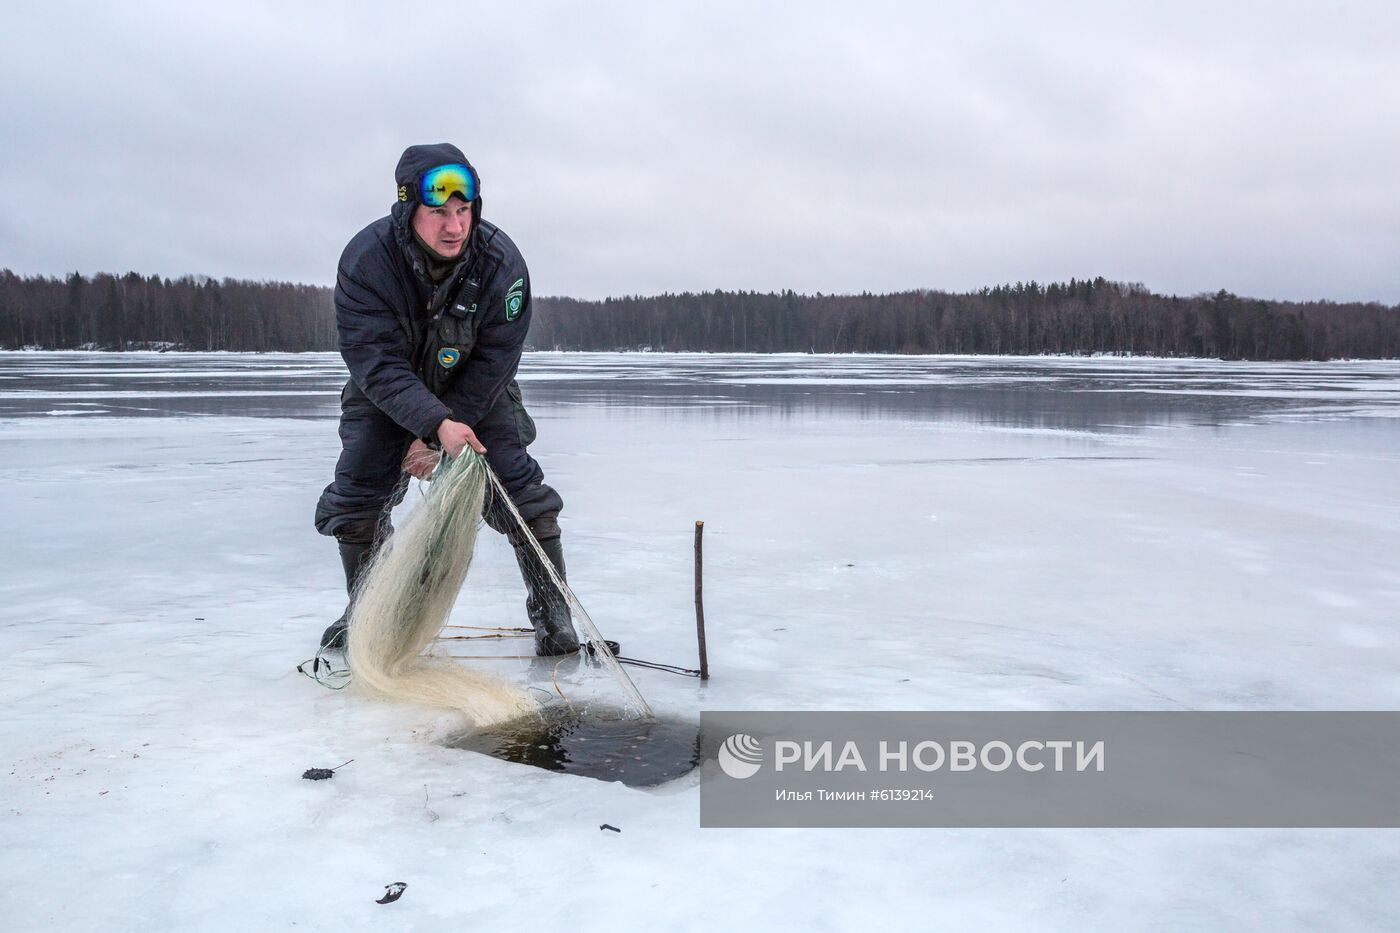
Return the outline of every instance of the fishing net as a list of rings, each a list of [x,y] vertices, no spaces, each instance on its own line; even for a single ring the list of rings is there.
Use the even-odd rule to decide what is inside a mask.
[[[651,718],[649,707],[609,649],[586,610],[552,566],[484,458],[468,450],[455,459],[444,458],[427,487],[427,493],[376,553],[353,599],[349,619],[347,657],[354,681],[361,690],[381,697],[463,713],[476,728],[541,713],[542,707],[560,701],[581,715],[594,705],[611,717]],[[580,652],[561,658],[531,659],[523,686],[497,673],[466,665],[440,649],[440,640],[471,566],[487,496],[499,502],[525,546],[533,549],[557,591],[568,604],[581,644]],[[560,686],[561,668],[563,675],[569,689]]]

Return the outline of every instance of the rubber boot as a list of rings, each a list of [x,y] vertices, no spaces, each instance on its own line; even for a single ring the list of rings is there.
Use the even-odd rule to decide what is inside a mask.
[[[516,556],[527,590],[527,614],[535,634],[535,655],[550,656],[570,653],[578,650],[579,646],[567,602],[562,593],[553,583],[534,549],[525,541],[515,547]],[[539,541],[540,547],[553,565],[561,580],[566,578],[561,538],[553,537]]]
[[[338,540],[338,546],[346,578],[347,593],[351,600],[342,615],[324,631],[321,640],[322,650],[345,650],[348,631],[348,616],[351,608],[356,587],[373,551],[373,544],[350,541]]]

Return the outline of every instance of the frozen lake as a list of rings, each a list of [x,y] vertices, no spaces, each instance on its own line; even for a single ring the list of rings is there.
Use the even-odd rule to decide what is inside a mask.
[[[441,747],[434,716],[324,690],[294,672],[344,601],[334,543],[315,534],[310,513],[333,468],[342,367],[336,355],[0,353],[0,462],[11,523],[0,586],[0,765],[4,765],[0,898],[15,929],[308,929],[707,928],[732,916],[748,928],[1216,929],[1225,928],[1391,929],[1400,924],[1400,838],[1394,831],[699,830],[693,780],[645,791],[532,769]],[[533,451],[561,493],[570,581],[597,623],[629,655],[693,666],[692,523],[706,520],[706,605],[713,679],[709,685],[644,670],[633,677],[658,713],[686,717],[707,709],[1398,709],[1400,698],[1400,363],[1265,364],[1159,360],[585,354],[527,354],[519,381],[541,432]],[[520,585],[507,546],[488,532],[458,613],[491,625],[523,625]],[[355,759],[330,782],[303,782],[301,770]],[[395,906],[372,903],[393,880],[410,886]]]

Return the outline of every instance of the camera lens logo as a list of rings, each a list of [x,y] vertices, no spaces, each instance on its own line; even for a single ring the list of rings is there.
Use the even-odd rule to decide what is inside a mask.
[[[749,735],[740,733],[732,735],[724,742],[717,756],[721,769],[729,776],[736,779],[745,779],[755,774],[761,767],[763,756],[761,745],[756,739]]]

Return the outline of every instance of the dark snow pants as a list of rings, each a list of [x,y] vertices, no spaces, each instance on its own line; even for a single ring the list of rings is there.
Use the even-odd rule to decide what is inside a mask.
[[[410,477],[402,470],[402,460],[414,437],[376,407],[350,379],[342,392],[339,433],[343,444],[333,481],[322,493],[315,510],[315,526],[320,533],[346,541],[370,543],[383,535],[391,508],[402,500]],[[543,470],[525,449],[535,438],[535,425],[526,411],[516,382],[512,380],[485,417],[475,427],[475,433],[487,450],[486,458],[526,523],[562,509],[562,499],[556,491],[543,482]],[[508,532],[507,515],[499,505],[491,506],[489,491],[486,521],[499,532]]]

